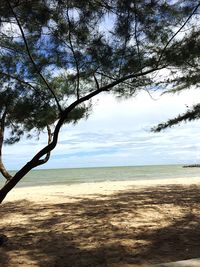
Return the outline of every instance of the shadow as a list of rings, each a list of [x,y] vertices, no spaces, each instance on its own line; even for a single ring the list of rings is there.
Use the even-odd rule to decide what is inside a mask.
[[[9,265],[8,261],[9,262],[7,253],[0,247],[0,267],[5,267],[9,266],[8,263]]]
[[[24,200],[13,203],[9,202],[0,206],[0,230],[10,238],[0,251],[0,267],[20,266],[83,267],[115,266],[120,267],[133,266],[147,266],[151,264],[200,257],[200,203],[199,186],[182,186],[168,185],[170,186],[149,187],[120,192],[109,196],[99,195],[94,198],[78,198],[71,202],[67,202],[51,204],[38,204]]]

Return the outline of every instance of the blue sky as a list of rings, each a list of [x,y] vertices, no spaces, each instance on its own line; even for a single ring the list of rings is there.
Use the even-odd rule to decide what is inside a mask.
[[[160,133],[152,133],[150,130],[152,126],[185,111],[187,105],[191,105],[197,103],[200,98],[200,92],[196,90],[188,90],[178,95],[165,95],[161,97],[156,91],[153,96],[156,100],[151,99],[147,93],[143,91],[134,98],[126,100],[118,100],[111,95],[103,95],[96,97],[93,101],[94,105],[93,110],[90,116],[87,120],[81,120],[76,126],[68,125],[62,128],[58,145],[52,154],[51,158],[47,164],[42,166],[42,168],[55,168],[109,166],[162,164],[191,163],[195,163],[200,162],[200,122],[198,121],[177,126]],[[41,135],[40,140],[23,140],[19,143],[12,146],[6,146],[4,149],[4,159],[8,169],[18,169],[31,159],[34,154],[46,144],[46,135]]]

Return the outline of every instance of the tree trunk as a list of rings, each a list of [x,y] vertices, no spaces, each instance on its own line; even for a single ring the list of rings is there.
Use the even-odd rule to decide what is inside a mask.
[[[43,164],[47,162],[50,156],[50,152],[54,149],[57,143],[58,135],[61,125],[62,127],[63,121],[64,120],[60,120],[60,122],[58,122],[54,142],[50,142],[52,141],[53,134],[51,131],[50,126],[47,125],[48,135],[48,145],[40,151],[21,169],[12,177],[10,178],[12,179],[7,180],[7,182],[0,190],[0,205],[8,193],[24,176],[31,170],[35,167]],[[40,159],[40,158],[45,155],[46,155],[44,159]]]
[[[6,169],[3,163],[2,156],[2,151],[4,138],[4,134],[5,124],[6,114],[7,114],[5,110],[0,121],[0,172],[4,177],[7,181],[8,182],[12,177]]]
[[[8,171],[6,169],[2,161],[2,157],[0,155],[0,172],[8,182],[12,177],[12,175],[10,175]]]
[[[36,166],[34,163],[35,162],[28,162],[25,166],[12,177],[13,178],[9,180],[0,190],[0,202],[1,204],[4,198],[5,198],[7,194],[21,179],[32,169]]]
[[[129,78],[129,76],[126,76],[126,78],[122,78],[118,81],[116,81],[110,84],[91,92],[87,95],[83,96],[82,98],[78,99],[66,108],[60,115],[60,117],[57,122],[54,130],[52,142],[39,151],[35,156],[16,173],[0,190],[0,203],[3,203],[2,202],[6,196],[15,186],[29,171],[38,166],[44,163],[45,159],[41,160],[41,158],[45,156],[48,158],[49,153],[56,147],[58,140],[58,136],[61,128],[68,116],[70,112],[80,104],[88,100],[102,92],[107,91],[111,88],[112,88],[119,83]],[[144,73],[148,75],[149,72]],[[48,134],[50,133],[48,130]]]

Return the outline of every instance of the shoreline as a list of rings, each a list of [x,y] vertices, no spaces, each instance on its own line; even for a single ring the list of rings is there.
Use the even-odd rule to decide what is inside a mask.
[[[35,202],[49,202],[51,203],[57,201],[60,203],[68,198],[71,202],[73,198],[80,197],[92,197],[100,195],[110,195],[117,192],[122,191],[134,189],[140,189],[148,187],[162,186],[169,185],[200,185],[200,177],[196,177],[194,178],[183,178],[163,179],[141,180],[134,181],[130,180],[124,181],[108,181],[96,182],[73,184],[63,184],[47,185],[35,186],[21,187],[15,188],[8,194],[3,203],[25,199]]]

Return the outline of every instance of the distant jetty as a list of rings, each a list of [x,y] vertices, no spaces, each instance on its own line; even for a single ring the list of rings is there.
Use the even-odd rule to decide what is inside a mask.
[[[190,165],[184,165],[183,168],[200,168],[200,164],[192,164]]]

